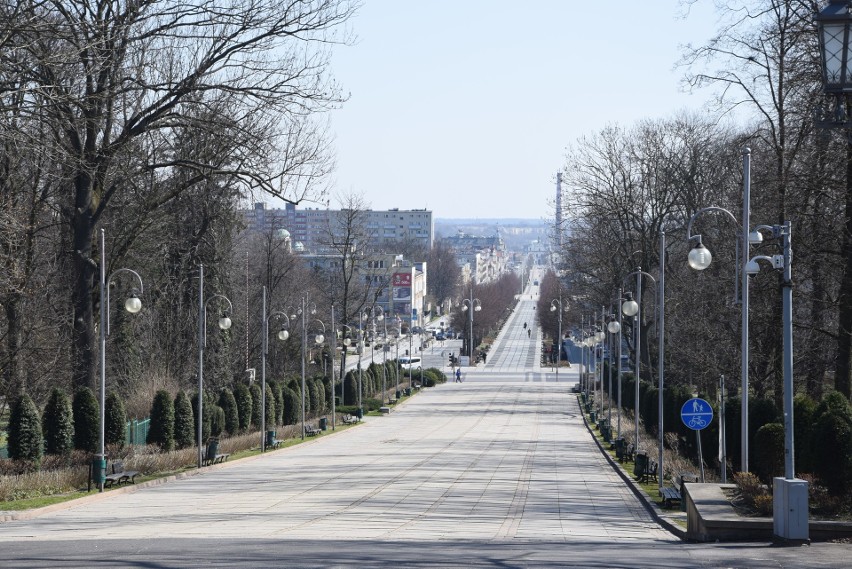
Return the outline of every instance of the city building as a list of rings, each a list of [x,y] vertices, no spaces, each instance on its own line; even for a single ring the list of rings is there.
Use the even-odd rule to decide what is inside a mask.
[[[248,232],[265,232],[286,229],[290,234],[294,251],[316,254],[327,253],[325,244],[328,238],[329,231],[341,226],[338,220],[341,210],[307,208],[302,210],[293,204],[288,204],[283,208],[268,208],[266,203],[254,203],[253,209],[242,211]],[[432,212],[425,209],[403,210],[396,208],[388,210],[368,210],[363,212],[364,226],[369,234],[371,247],[389,253],[396,253],[394,246],[412,242],[421,245],[427,250],[431,248],[434,237],[434,225]]]

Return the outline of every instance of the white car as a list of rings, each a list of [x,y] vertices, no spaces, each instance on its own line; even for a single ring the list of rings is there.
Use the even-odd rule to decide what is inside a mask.
[[[421,358],[418,356],[407,356],[399,358],[399,362],[403,370],[407,370],[420,371],[421,367]]]

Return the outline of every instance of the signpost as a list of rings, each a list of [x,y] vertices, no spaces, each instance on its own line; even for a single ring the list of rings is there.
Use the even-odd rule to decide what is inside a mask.
[[[695,397],[686,401],[681,408],[681,418],[684,425],[696,432],[699,459],[701,482],[704,483],[704,467],[700,431],[708,426],[713,421],[713,410],[709,403],[703,399]]]

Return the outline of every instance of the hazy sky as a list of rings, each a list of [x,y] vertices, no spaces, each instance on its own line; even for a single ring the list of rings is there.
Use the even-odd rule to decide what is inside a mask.
[[[511,1],[497,0],[367,0],[350,26],[358,37],[355,45],[334,50],[333,74],[352,98],[331,116],[338,165],[334,186],[337,192],[362,194],[373,208],[428,208],[441,218],[480,217],[552,218],[556,171],[563,165],[566,146],[612,122],[630,126],[640,119],[669,117],[681,109],[702,109],[710,93],[686,94],[679,85],[684,70],[675,68],[685,42],[704,43],[718,23],[710,1],[704,0],[686,12],[681,0],[610,1],[546,0]]]

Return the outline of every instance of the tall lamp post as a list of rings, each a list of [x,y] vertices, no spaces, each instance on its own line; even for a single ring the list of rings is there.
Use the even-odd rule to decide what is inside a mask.
[[[639,386],[640,380],[641,358],[641,336],[642,316],[641,312],[642,286],[642,282],[643,276],[647,276],[656,286],[658,281],[651,275],[641,270],[641,267],[637,267],[637,270],[627,275],[624,280],[634,275],[636,276],[636,294],[635,299],[630,298],[630,292],[626,295],[629,300],[625,301],[622,305],[622,311],[626,316],[634,317],[635,350],[634,375],[634,383],[635,389],[634,396],[635,448],[639,450],[639,437],[640,433],[639,422],[639,405],[640,391]]]
[[[204,351],[206,344],[206,316],[207,304],[211,301],[217,299],[224,301],[228,306],[228,310],[222,314],[218,320],[218,325],[221,330],[228,330],[232,323],[228,315],[233,309],[231,301],[223,295],[215,294],[205,301],[204,296],[204,273],[203,264],[199,264],[199,312],[198,335],[199,352],[198,375],[197,436],[198,440],[197,457],[198,468],[202,468],[203,460],[203,375]]]
[[[844,265],[839,292],[838,335],[838,351],[835,372],[835,389],[849,397],[852,372],[852,298],[852,121],[849,116],[850,98],[852,91],[852,52],[852,2],[845,0],[833,0],[816,15],[821,59],[821,68],[824,91],[833,101],[833,108],[822,112],[816,126],[831,129],[843,129],[846,141],[846,166],[844,224],[843,239],[841,248]]]
[[[138,295],[143,294],[143,283],[139,274],[131,269],[121,268],[114,271],[107,278],[106,269],[105,230],[100,229],[100,250],[101,254],[100,271],[100,297],[101,301],[100,312],[100,404],[99,431],[99,454],[95,456],[94,472],[98,474],[97,479],[99,492],[103,492],[105,479],[106,459],[105,446],[106,356],[106,339],[109,334],[110,313],[110,302],[109,285],[114,277],[119,273],[126,272],[132,274],[138,282],[138,289],[132,289],[132,293],[125,301],[124,306],[127,311],[132,314],[138,313],[141,309],[142,305]]]
[[[476,312],[481,311],[481,304],[480,300],[473,297],[473,288],[471,284],[470,295],[471,293],[470,299],[463,299],[462,304],[462,312],[468,312],[469,320],[469,332],[470,336],[469,347],[469,365],[473,365],[474,362],[473,357],[473,345],[474,341],[473,332],[473,313]]]
[[[561,363],[562,341],[562,321],[563,311],[568,309],[567,305],[563,308],[561,298],[557,299],[552,299],[550,308],[551,312],[558,312],[558,333],[557,346],[556,369],[556,380],[558,384],[559,368]]]
[[[262,342],[261,392],[261,401],[262,405],[261,422],[261,452],[265,452],[266,438],[266,408],[267,404],[266,397],[266,366],[269,348],[268,344],[269,328],[269,320],[274,317],[283,317],[285,322],[277,334],[278,339],[285,342],[289,337],[289,319],[285,313],[280,311],[274,311],[267,316],[267,289],[264,285],[262,288],[262,331],[263,335]]]
[[[609,352],[610,356],[609,363],[609,384],[610,400],[612,400],[612,357],[614,350],[613,342],[618,342],[617,359],[617,388],[618,394],[616,408],[617,406],[617,421],[618,425],[616,438],[620,437],[620,417],[621,395],[620,391],[621,371],[621,339],[619,334],[621,330],[621,325],[612,313],[607,323],[606,328],[610,335],[610,343]],[[610,404],[610,412],[608,418],[610,424],[610,428],[612,427],[611,416],[611,410],[612,404]]]
[[[782,253],[770,256],[758,255],[749,260],[745,266],[745,272],[750,275],[757,274],[760,270],[759,262],[766,262],[773,268],[782,271],[783,385],[783,409],[785,438],[784,451],[784,477],[774,477],[773,507],[774,533],[781,538],[795,540],[808,540],[808,482],[795,477],[794,447],[793,368],[792,327],[792,269],[791,224],[788,220],[783,225],[757,226],[756,231],[765,230],[771,231],[772,237],[781,241]]]
[[[743,151],[743,173],[744,177],[742,225],[738,224],[736,217],[726,209],[714,206],[704,208],[696,212],[691,216],[687,226],[687,240],[697,242],[688,255],[688,265],[695,270],[704,270],[711,264],[712,256],[710,252],[703,244],[701,234],[692,235],[692,225],[697,218],[707,212],[717,212],[727,215],[737,226],[737,247],[739,258],[735,264],[735,277],[741,277],[741,283],[738,290],[741,303],[741,458],[740,471],[749,472],[749,442],[748,438],[749,392],[749,284],[748,275],[744,268],[748,261],[750,245],[759,243],[763,240],[758,233],[750,233],[750,149],[746,147]]]
[[[301,306],[293,316],[293,320],[297,316],[301,316],[302,324],[302,339],[301,346],[302,350],[301,359],[301,428],[302,432],[301,437],[304,440],[306,436],[306,399],[307,395],[306,382],[307,342],[307,316],[309,312],[312,317],[316,312],[316,304],[308,301],[307,292],[301,298]]]

